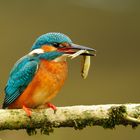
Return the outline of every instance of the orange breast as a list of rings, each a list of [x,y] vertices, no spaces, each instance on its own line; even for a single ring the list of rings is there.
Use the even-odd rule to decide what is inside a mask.
[[[35,108],[48,102],[54,97],[56,96],[56,95],[60,90],[63,85],[65,80],[67,76],[67,63],[63,61],[64,62],[58,62],[42,60],[38,70],[36,74],[31,82],[22,94],[10,105],[9,106],[8,108],[22,108],[23,104],[24,105],[31,108]]]

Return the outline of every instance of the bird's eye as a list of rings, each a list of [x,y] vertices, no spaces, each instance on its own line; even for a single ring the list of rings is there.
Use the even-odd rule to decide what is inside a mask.
[[[53,46],[58,48],[59,47],[59,43],[53,43]]]
[[[53,43],[53,46],[57,48],[61,48],[66,47],[62,44],[56,43]]]

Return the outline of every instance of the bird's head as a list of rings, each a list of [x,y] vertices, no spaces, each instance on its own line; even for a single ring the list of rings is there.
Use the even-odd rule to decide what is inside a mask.
[[[56,52],[60,52],[65,55],[66,54],[72,54],[76,52],[78,50],[84,50],[91,51],[95,51],[95,49],[79,45],[73,43],[71,39],[67,36],[61,33],[52,32],[50,33],[49,33],[42,35],[36,39],[36,40],[31,49],[31,50],[33,50],[31,51],[36,53],[37,52],[41,53],[44,52],[44,53],[49,52],[49,53],[54,52],[52,53]],[[86,54],[89,55],[93,55],[91,54]]]

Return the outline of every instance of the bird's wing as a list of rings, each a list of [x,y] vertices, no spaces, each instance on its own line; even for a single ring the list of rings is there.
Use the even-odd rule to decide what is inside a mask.
[[[3,108],[5,108],[18,98],[23,92],[28,85],[31,81],[33,78],[35,74],[38,69],[39,63],[39,59],[26,55],[28,56],[25,56],[18,61],[13,68],[10,74],[7,84],[5,88],[5,99],[3,104]]]

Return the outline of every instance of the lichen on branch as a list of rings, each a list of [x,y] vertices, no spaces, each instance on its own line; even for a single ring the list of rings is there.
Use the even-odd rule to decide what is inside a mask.
[[[140,124],[140,104],[110,104],[106,105],[96,105],[84,106],[82,105],[78,106],[62,107],[58,107],[56,113],[54,113],[54,111],[50,109],[32,109],[32,115],[31,117],[27,117],[26,113],[21,109],[7,109],[5,110],[1,109],[0,112],[0,130],[4,130],[8,129],[12,130],[25,129],[29,135],[35,134],[38,132],[35,130],[40,129],[41,134],[47,134],[47,135],[51,132],[53,132],[53,128],[68,127],[72,127],[75,129],[82,129],[88,126],[94,126],[96,125],[101,126],[104,128],[115,128],[116,125],[130,125],[134,128]]]

